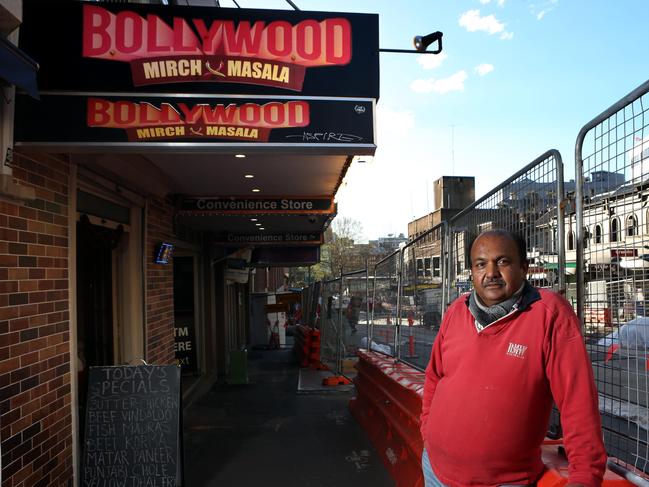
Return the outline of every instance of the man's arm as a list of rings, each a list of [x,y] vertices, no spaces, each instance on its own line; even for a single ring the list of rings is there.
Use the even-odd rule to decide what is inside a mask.
[[[563,298],[559,306],[553,329],[547,344],[549,348],[547,358],[546,369],[555,402],[561,414],[561,422],[564,435],[563,440],[569,462],[569,485],[600,486],[606,467],[607,455],[602,441],[601,420],[598,405],[598,395],[593,376],[592,366],[586,350],[580,330],[580,324],[570,305]]]

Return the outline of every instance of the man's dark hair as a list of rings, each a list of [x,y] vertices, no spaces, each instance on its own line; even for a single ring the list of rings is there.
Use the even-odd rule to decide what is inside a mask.
[[[487,230],[472,238],[467,249],[467,259],[470,266],[472,265],[471,260],[471,250],[475,241],[480,237],[489,235],[503,237],[510,239],[517,245],[518,253],[521,264],[528,262],[527,255],[527,243],[525,238],[522,234],[504,229],[498,228]]]

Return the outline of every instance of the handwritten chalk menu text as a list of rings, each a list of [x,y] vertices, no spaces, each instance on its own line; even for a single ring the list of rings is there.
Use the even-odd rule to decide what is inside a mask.
[[[180,406],[180,368],[174,365],[160,366],[142,366],[90,367],[89,377],[82,473],[82,487],[176,487],[182,485]]]

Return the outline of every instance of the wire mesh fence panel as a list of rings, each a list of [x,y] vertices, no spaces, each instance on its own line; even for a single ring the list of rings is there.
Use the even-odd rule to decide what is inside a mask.
[[[575,207],[566,220],[567,260],[578,258],[577,294],[584,335],[591,358],[598,391],[606,447],[609,453],[623,464],[648,474],[649,390],[649,318],[647,314],[647,296],[649,289],[649,128],[649,86],[647,82],[597,117],[582,129],[577,140]]]
[[[322,282],[322,310],[320,319],[321,341],[321,362],[336,374],[341,374],[341,315],[342,315],[341,277],[333,280]]]
[[[313,284],[312,284],[301,289],[301,298],[300,302],[301,310],[301,314],[299,322],[297,324],[305,325],[309,325],[311,309],[311,301],[313,293]]]
[[[559,205],[563,198],[563,168],[560,154],[552,149],[541,156],[476,202],[451,219],[449,226],[449,260],[448,265],[451,290],[459,295],[471,289],[470,275],[469,248],[474,238],[482,232],[491,229],[502,229],[517,233],[524,237],[527,243],[527,257],[529,262],[528,281],[536,287],[564,288],[565,274],[559,270],[564,268],[562,250],[563,232],[563,216],[559,209]]]
[[[303,312],[304,318],[304,324],[313,328],[319,328],[320,324],[319,322],[321,311],[321,294],[322,282],[318,281],[308,286],[308,293],[306,299],[302,299],[305,304],[305,308]]]
[[[367,338],[369,329],[368,277],[367,269],[349,273],[342,275],[343,307],[341,336],[342,358],[343,362],[342,366],[344,375],[355,374],[353,364],[358,348],[365,348],[367,344]]]
[[[433,342],[438,331],[446,300],[446,290],[442,278],[443,274],[445,225],[437,225],[406,245],[402,254],[402,265],[400,311],[401,309],[399,359],[421,369],[425,368],[429,360]]]
[[[395,340],[399,287],[399,278],[400,252],[396,251],[375,265],[372,281],[372,294],[370,306],[371,325],[368,340],[371,344],[371,349],[389,355],[395,356]],[[369,345],[365,348],[370,349]]]

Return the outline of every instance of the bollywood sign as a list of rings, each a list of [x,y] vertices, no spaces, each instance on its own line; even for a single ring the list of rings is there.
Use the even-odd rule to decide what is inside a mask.
[[[280,11],[156,5],[83,2],[47,2],[25,0],[20,46],[40,63],[39,86],[42,90],[98,92],[140,92],[291,94],[378,98],[378,16],[373,14],[328,13],[284,10]]]
[[[336,210],[332,197],[276,197],[254,198],[239,196],[231,196],[229,197],[212,197],[186,198],[181,201],[178,213],[187,216],[200,215],[230,215],[253,214],[331,214]]]
[[[239,98],[225,98],[119,96],[43,95],[39,102],[21,96],[17,102],[16,119],[16,141],[25,144],[64,146],[109,146],[122,145],[136,148],[143,144],[176,143],[192,142],[192,146],[208,144],[272,143],[276,145],[329,146],[354,147],[357,152],[374,153],[374,100],[358,100]]]

